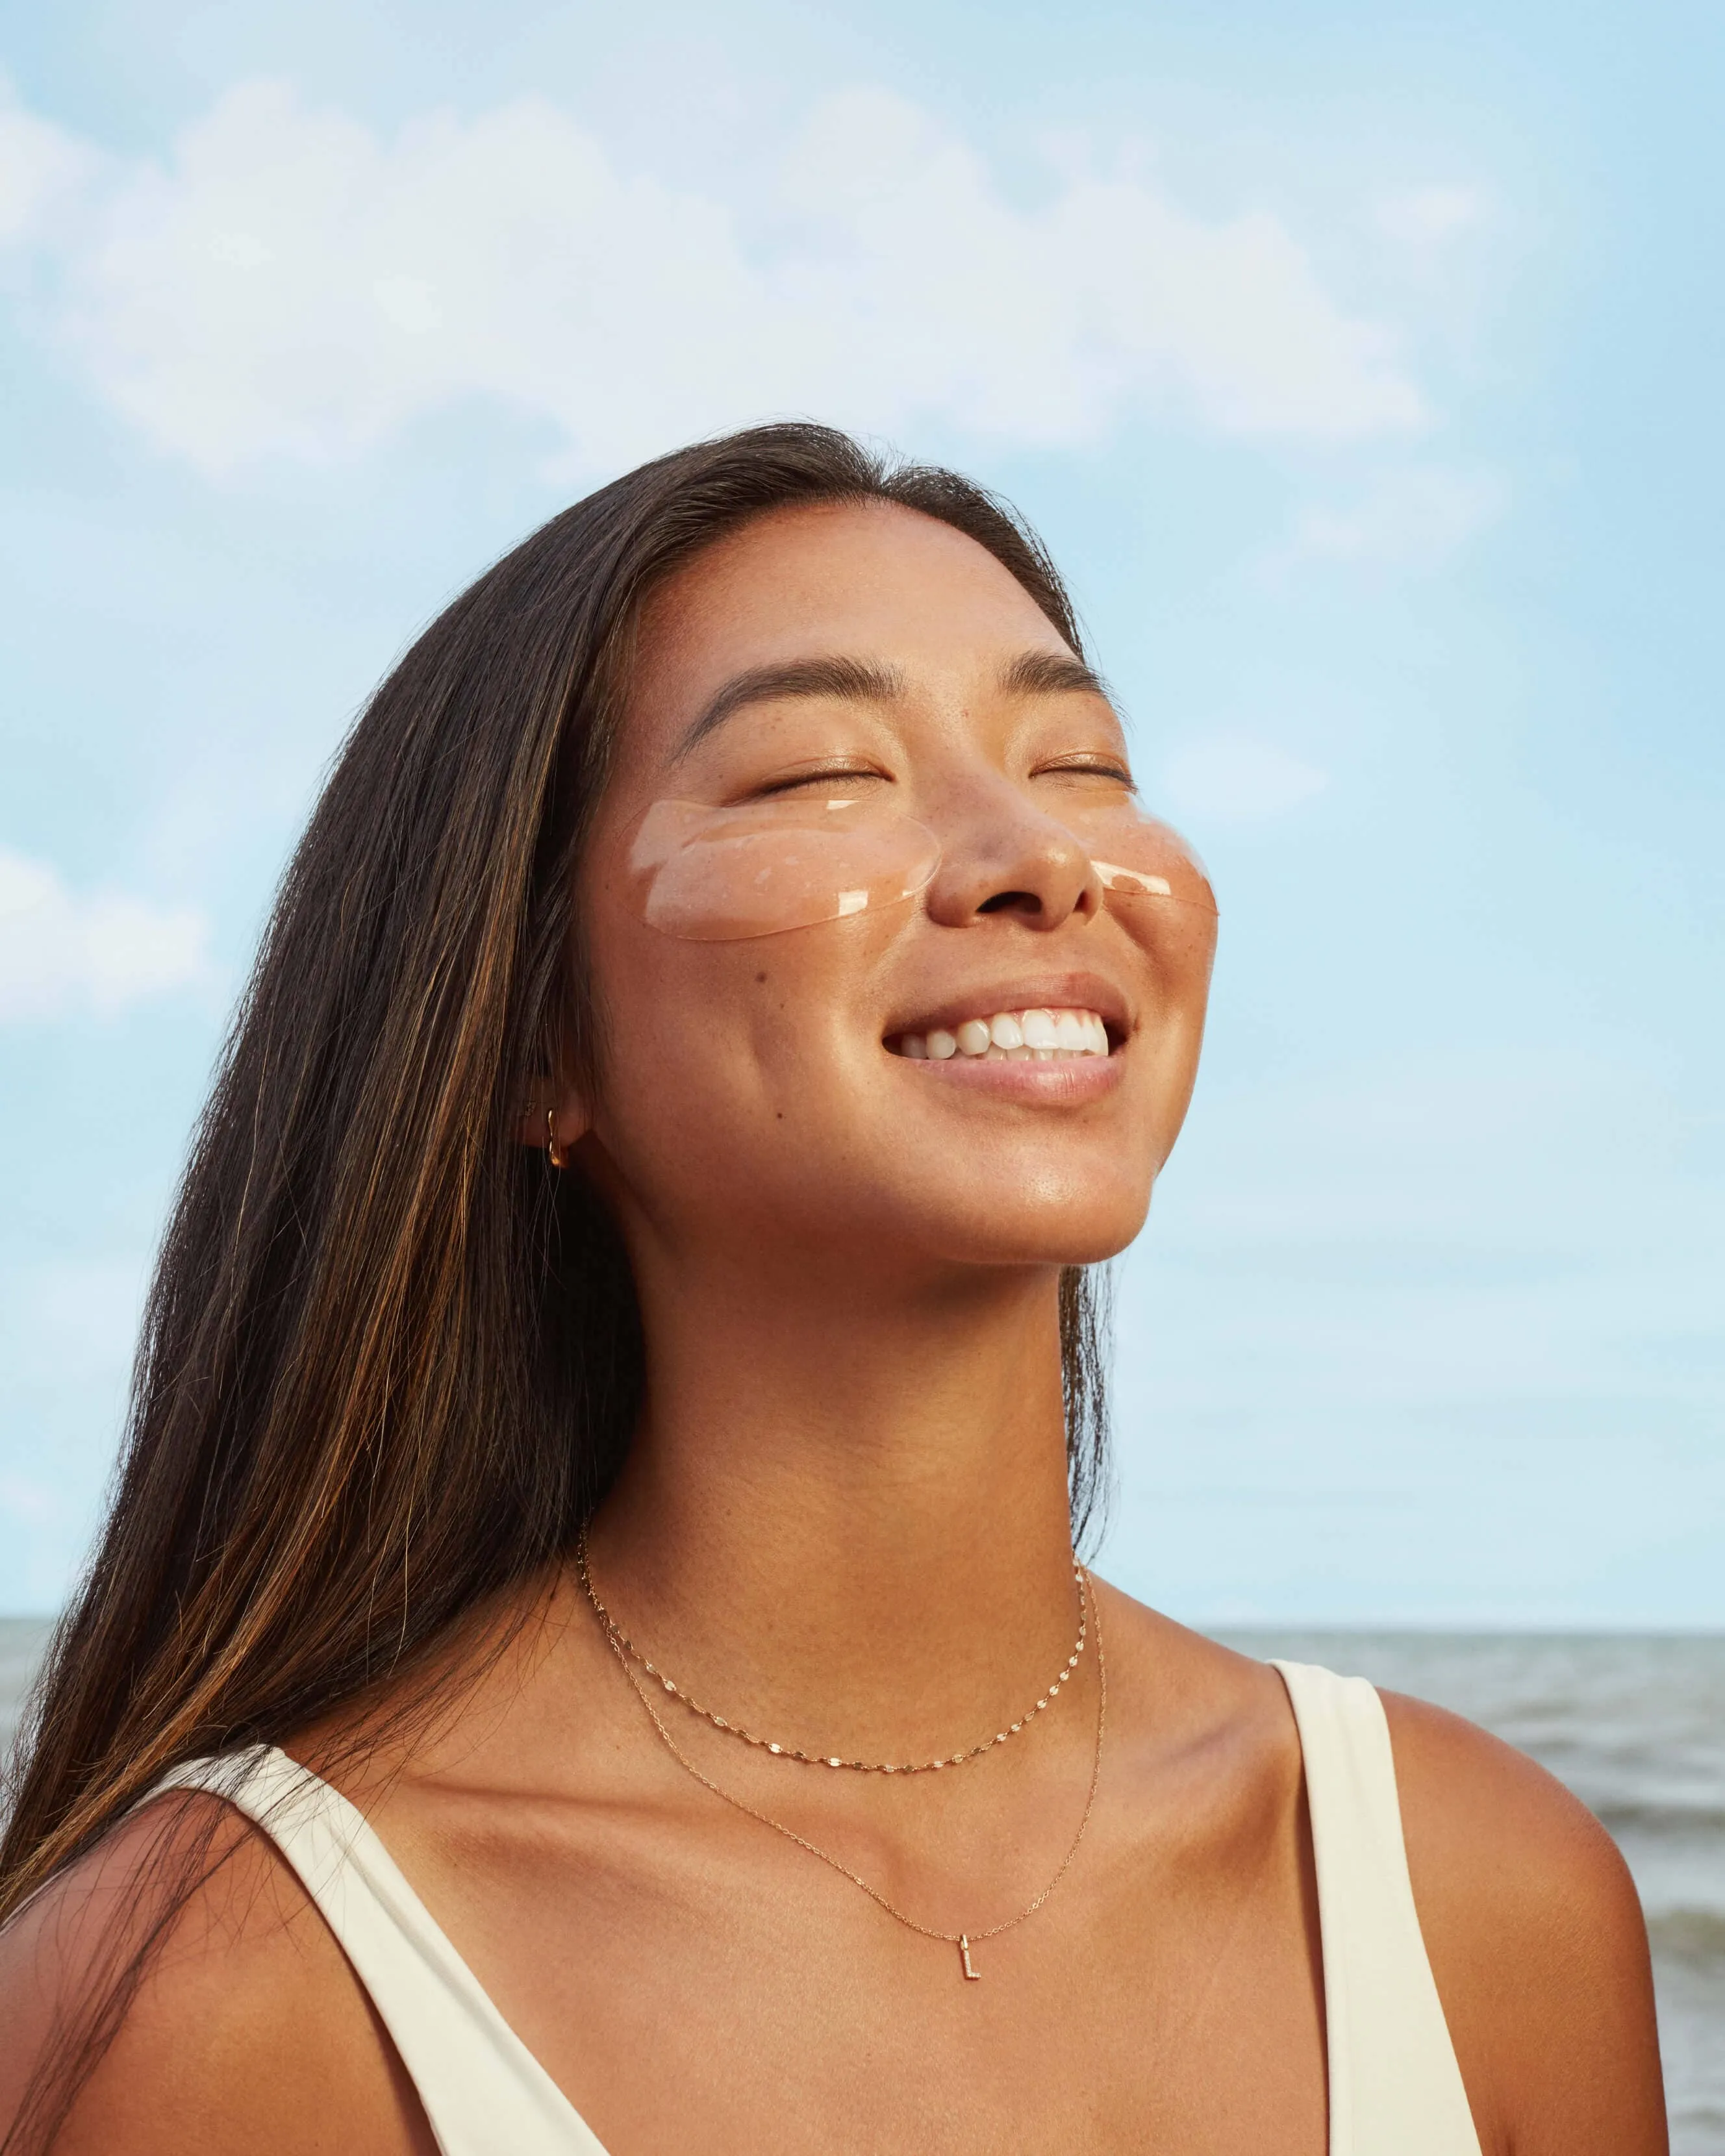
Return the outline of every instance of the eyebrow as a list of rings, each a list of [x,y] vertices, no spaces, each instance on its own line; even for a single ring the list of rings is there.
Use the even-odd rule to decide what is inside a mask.
[[[889,702],[905,695],[906,679],[897,668],[841,655],[831,655],[750,669],[731,678],[716,690],[686,731],[673,758],[679,762],[741,708],[754,703],[797,698],[835,698],[851,701]],[[1002,693],[1011,696],[1067,693],[1091,694],[1109,701],[1107,688],[1093,670],[1074,654],[1033,650],[1019,654],[1002,669],[999,680]]]
[[[1094,695],[1111,702],[1106,685],[1095,670],[1073,654],[1033,650],[1020,654],[1001,670],[1000,687],[1004,695],[1081,693]]]
[[[895,668],[843,656],[829,656],[751,669],[730,679],[714,694],[686,732],[675,754],[679,761],[739,709],[749,704],[793,698],[835,698],[855,701],[889,702],[906,693],[904,676]]]

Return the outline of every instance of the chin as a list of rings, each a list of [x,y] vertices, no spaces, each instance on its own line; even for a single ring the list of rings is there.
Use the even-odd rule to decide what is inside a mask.
[[[980,1217],[974,1202],[964,1207],[963,1217],[945,1223],[945,1232],[924,1215],[921,1233],[948,1261],[989,1266],[1081,1266],[1105,1262],[1124,1252],[1142,1229],[1148,1212],[1149,1195],[1122,1206],[1117,1190],[1096,1203],[993,1208]]]

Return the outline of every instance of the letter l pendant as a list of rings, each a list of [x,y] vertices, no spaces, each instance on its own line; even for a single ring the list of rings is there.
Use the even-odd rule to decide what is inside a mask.
[[[961,1935],[957,1943],[960,1954],[963,1977],[968,1980],[975,1981],[980,1980],[980,1973],[974,1969],[971,1964],[969,1945],[967,1935]]]

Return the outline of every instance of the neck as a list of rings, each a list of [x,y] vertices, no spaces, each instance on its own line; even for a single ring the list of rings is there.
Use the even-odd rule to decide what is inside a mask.
[[[593,1525],[590,1551],[596,1587],[641,1650],[715,1708],[794,1743],[865,1746],[881,1754],[951,1742],[992,1717],[1019,1713],[1070,1654],[1078,1621],[1070,1547],[1059,1344],[1057,1273],[996,1272],[931,1298],[873,1297],[851,1283],[670,1281],[643,1283],[649,1368],[649,1408],[623,1476]]]

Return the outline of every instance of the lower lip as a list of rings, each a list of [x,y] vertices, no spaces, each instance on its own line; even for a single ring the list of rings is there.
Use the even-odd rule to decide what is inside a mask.
[[[1121,1082],[1123,1050],[1118,1049],[1106,1056],[1089,1056],[1050,1063],[957,1055],[943,1060],[919,1060],[895,1055],[893,1060],[922,1080],[1029,1103],[1061,1106],[1080,1105],[1104,1096]]]

